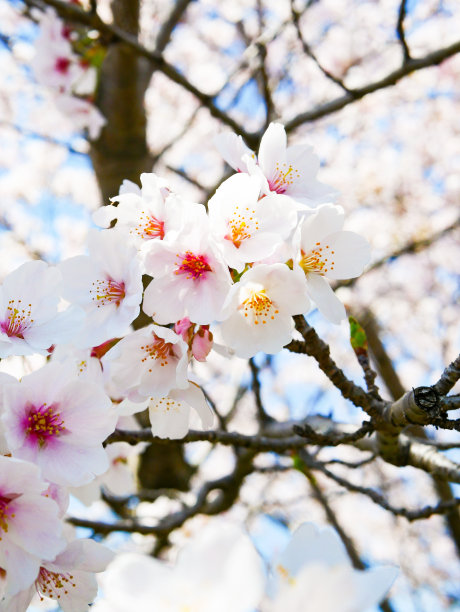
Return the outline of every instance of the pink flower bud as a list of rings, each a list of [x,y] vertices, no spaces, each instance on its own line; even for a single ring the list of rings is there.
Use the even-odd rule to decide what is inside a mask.
[[[195,335],[193,339],[191,347],[193,356],[199,361],[204,362],[212,347],[213,341],[213,336],[209,329],[208,325],[200,326],[198,331]]]
[[[183,340],[189,344],[193,335],[194,324],[191,323],[189,317],[184,317],[184,318],[176,322],[174,326],[174,330],[178,335],[182,336]]]

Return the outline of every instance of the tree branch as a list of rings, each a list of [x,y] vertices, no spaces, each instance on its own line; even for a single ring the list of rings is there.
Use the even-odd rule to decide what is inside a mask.
[[[286,132],[290,132],[300,126],[336,112],[371,93],[394,85],[403,78],[412,73],[425,68],[437,65],[441,63],[448,58],[460,52],[460,40],[451,45],[434,51],[421,58],[415,59],[411,58],[399,68],[393,71],[383,78],[368,84],[360,88],[353,88],[349,93],[330,101],[320,105],[313,109],[299,114],[285,124]]]

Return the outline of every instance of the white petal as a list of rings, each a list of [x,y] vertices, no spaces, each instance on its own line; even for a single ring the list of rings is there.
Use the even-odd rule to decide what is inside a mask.
[[[306,276],[307,282],[307,290],[310,296],[314,301],[321,313],[332,322],[339,324],[346,316],[346,312],[344,306],[337,297],[326,280],[318,274],[311,273]]]

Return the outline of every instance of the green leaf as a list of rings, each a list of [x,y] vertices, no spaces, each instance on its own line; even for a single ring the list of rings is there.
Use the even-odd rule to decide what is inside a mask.
[[[349,318],[350,330],[350,339],[351,345],[356,354],[366,352],[367,354],[368,346],[366,334],[363,328],[359,323],[354,317],[350,316]]]

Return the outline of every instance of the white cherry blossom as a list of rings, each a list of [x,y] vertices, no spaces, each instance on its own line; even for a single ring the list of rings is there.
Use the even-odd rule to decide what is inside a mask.
[[[202,390],[195,384],[192,381],[187,389],[179,389],[170,391],[167,397],[157,398],[151,398],[149,405],[149,416],[153,435],[163,438],[178,439],[182,438],[189,432],[191,418],[195,415],[198,417],[203,429],[211,429],[214,423],[214,414],[206,400]]]
[[[306,293],[304,280],[300,274],[291,270],[285,264],[261,264],[253,267],[241,277],[240,281],[233,286],[227,300],[224,310],[226,318],[221,325],[221,333],[226,344],[240,357],[250,357],[261,351],[268,353],[277,353],[291,340],[294,327],[292,315],[305,313],[309,307],[309,301]]]
[[[81,309],[73,307],[58,313],[58,306],[60,299],[62,278],[58,268],[48,266],[44,261],[32,261],[24,264],[8,275],[0,288],[0,357],[6,357],[10,355],[27,355],[35,353],[46,354],[51,345],[69,341],[78,333],[83,317]]]
[[[90,382],[73,378],[73,368],[67,368],[58,363],[50,363],[40,369],[22,378],[20,382],[5,384],[3,390],[4,411],[2,418],[6,440],[12,456],[33,462],[41,468],[44,478],[56,484],[77,486],[88,482],[108,468],[108,462],[101,442],[115,429],[116,416],[109,399],[101,387]]]
[[[286,133],[283,125],[276,123],[271,123],[261,139],[257,163],[250,157],[245,157],[249,173],[262,177],[262,190],[268,195],[273,193],[291,198],[296,201],[311,207],[335,199],[337,192],[330,187],[317,181],[316,177],[320,164],[319,158],[314,154],[311,146],[305,145],[295,145],[288,147]]]
[[[96,611],[124,612],[134,609],[138,612],[185,612],[246,612],[257,607],[263,591],[264,578],[261,560],[247,535],[235,526],[218,520],[209,525],[182,549],[174,567],[170,567],[163,562],[151,557],[133,554],[120,554],[111,565],[101,580],[105,599],[100,608],[96,605]]]
[[[31,463],[7,457],[0,456],[0,568],[6,572],[6,581],[4,585],[6,594],[12,596],[32,585],[37,576],[42,559],[52,560],[66,547],[65,539],[61,536],[62,526],[59,516],[58,505],[44,494],[48,485],[42,479],[39,468]]]
[[[304,523],[293,533],[292,538],[285,550],[273,564],[274,581],[272,585],[273,598],[262,607],[263,612],[339,612],[361,612],[369,609],[378,604],[392,585],[398,572],[396,567],[379,567],[364,571],[356,570],[352,566],[342,543],[335,531],[330,528],[320,529],[312,523]]]
[[[248,172],[247,164],[244,160],[246,156],[255,157],[254,153],[244,142],[241,136],[238,136],[231,132],[223,132],[223,133],[216,135],[214,142],[219,152],[227,163],[238,172]]]
[[[79,305],[86,313],[85,325],[75,341],[76,345],[83,348],[96,346],[114,337],[124,334],[131,323],[139,314],[143,288],[141,266],[136,256],[137,251],[133,245],[126,245],[120,249],[120,236],[115,230],[95,231],[90,232],[88,239],[89,256],[79,256],[65,260],[59,265],[63,276],[63,296],[70,302]]]
[[[64,551],[51,561],[43,562],[39,569],[38,575],[34,583],[27,589],[12,597],[7,597],[0,605],[0,612],[26,612],[32,600],[37,594],[41,601],[50,599],[56,603],[63,612],[86,612],[97,595],[98,587],[94,573],[103,571],[114,557],[114,553],[104,546],[90,539],[80,539],[70,542]]]
[[[334,323],[338,323],[346,317],[345,308],[333,291],[326,279],[347,279],[359,276],[370,259],[370,248],[368,243],[363,237],[356,233],[342,230],[344,219],[344,210],[339,206],[326,204],[317,208],[313,213],[302,220],[296,240],[297,252],[294,262],[305,274],[307,292],[324,316]]]
[[[121,186],[119,195],[111,199],[118,205],[102,206],[93,215],[93,221],[102,227],[108,227],[113,220],[117,220],[117,228],[129,234],[130,239],[134,241],[138,247],[146,246],[153,240],[163,240],[169,238],[171,232],[178,231],[185,221],[187,213],[194,211],[198,205],[184,200],[178,195],[170,193],[163,180],[153,173],[143,173],[140,178],[143,189],[138,188],[135,184]]]
[[[224,259],[228,265],[240,272],[244,269],[245,264],[264,259],[272,254],[280,243],[291,233],[297,221],[297,215],[295,210],[288,207],[280,207],[277,199],[270,196],[259,199],[261,187],[261,181],[259,177],[242,174],[236,174],[225,181],[217,190],[215,194],[209,201],[208,206],[211,230],[222,251]]]
[[[173,389],[183,389],[188,386],[187,371],[188,364],[187,345],[180,336],[170,329],[152,324],[130,334],[118,342],[102,359],[103,367],[108,370],[112,383],[122,396],[126,396],[131,400],[141,402],[152,396],[162,397],[166,395]]]

